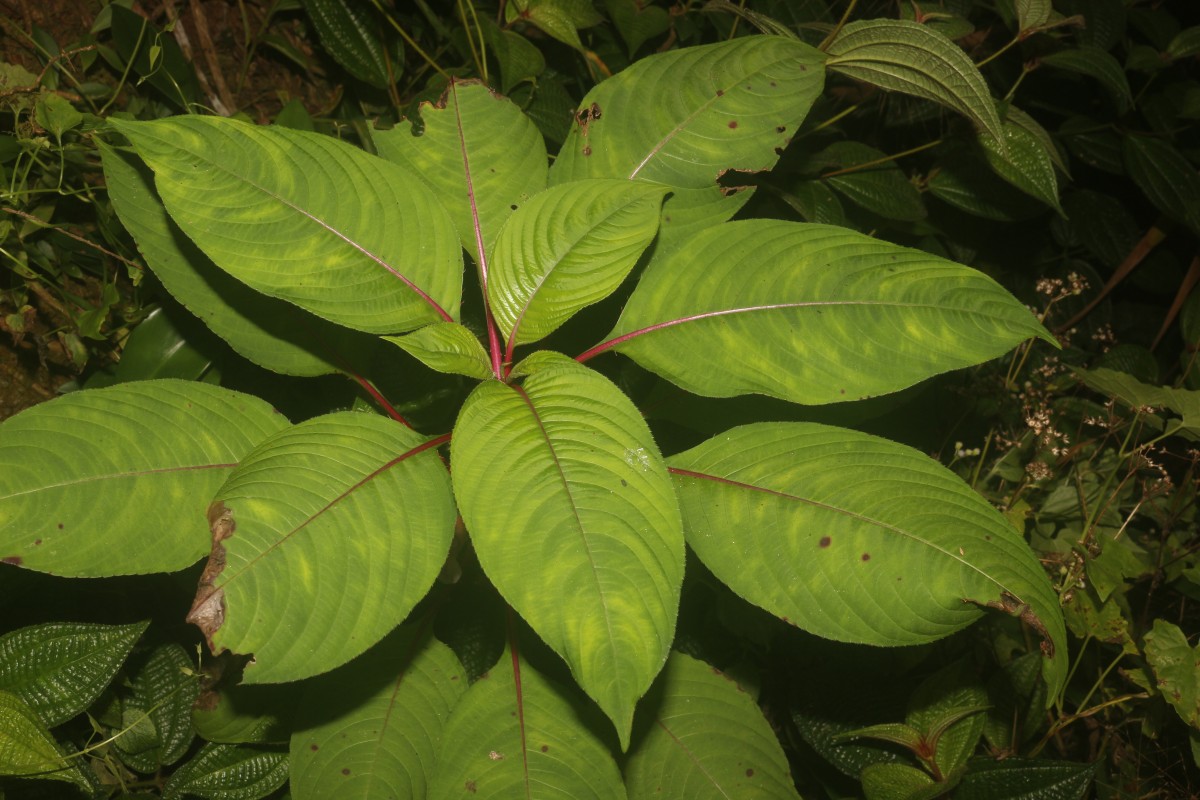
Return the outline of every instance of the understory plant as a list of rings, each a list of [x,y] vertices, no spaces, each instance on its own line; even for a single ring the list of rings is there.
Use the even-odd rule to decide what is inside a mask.
[[[125,763],[153,771],[190,756],[160,787],[164,795],[231,796],[203,781],[238,772],[240,797],[262,797],[288,781],[292,797],[796,797],[788,760],[752,692],[702,661],[683,638],[685,573],[725,587],[759,614],[829,640],[893,648],[938,641],[992,613],[1024,633],[1038,716],[1062,693],[1067,677],[1066,631],[1056,592],[1021,533],[963,480],[916,449],[851,429],[809,420],[731,425],[703,441],[669,424],[690,399],[760,395],[797,406],[833,406],[898,391],[935,375],[985,362],[1034,337],[1055,342],[1032,313],[992,279],[968,266],[832,225],[737,216],[755,191],[742,175],[770,170],[802,128],[831,71],[946,104],[968,117],[1001,160],[1010,152],[988,87],[963,52],[911,20],[851,23],[822,50],[786,36],[750,36],[645,57],[587,93],[552,164],[539,129],[514,103],[474,81],[450,81],[440,101],[357,146],[328,136],[202,115],[111,122],[101,154],[111,203],[162,286],[243,357],[284,379],[262,397],[209,382],[153,380],[74,392],[0,424],[0,560],[23,569],[76,579],[180,572],[206,558],[187,617],[207,640],[199,664],[176,642],[143,653],[120,708],[95,705],[145,626],[42,626],[7,634],[0,647],[32,656],[0,676],[0,763],[7,775],[60,779],[97,792],[97,777],[48,730],[87,709]],[[903,724],[842,732],[843,738],[884,738],[915,754],[862,772],[871,796],[931,797],[991,778],[995,765],[969,763],[989,702],[944,675],[928,683]],[[335,372],[351,377],[370,402],[294,397]],[[65,683],[67,652],[107,653],[85,680]]]

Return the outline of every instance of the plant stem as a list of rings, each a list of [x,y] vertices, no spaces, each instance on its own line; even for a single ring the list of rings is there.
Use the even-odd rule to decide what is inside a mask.
[[[857,4],[857,0],[850,0],[850,1],[843,15],[835,27],[818,46],[818,50],[825,51],[830,44],[834,41],[845,25],[850,15]]]
[[[822,179],[858,172],[927,150],[942,144],[943,140],[939,139],[909,149],[893,155],[888,155],[874,160],[853,165],[826,173],[818,177]]]

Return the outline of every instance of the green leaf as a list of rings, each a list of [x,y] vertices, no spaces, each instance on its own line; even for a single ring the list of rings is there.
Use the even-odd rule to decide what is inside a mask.
[[[1132,250],[1142,235],[1135,219],[1123,203],[1114,196],[1090,190],[1079,190],[1063,196],[1063,205],[1075,240],[1104,266],[1113,271]]]
[[[1004,110],[1004,120],[1007,128],[1007,123],[1011,123],[1031,135],[1057,169],[1065,175],[1069,175],[1069,170],[1067,165],[1054,141],[1046,129],[1030,115],[1013,105],[1006,104]]]
[[[639,179],[669,186],[673,194],[663,205],[657,255],[675,249],[700,232],[731,217],[749,200],[753,189],[737,191],[718,186],[718,177],[731,171],[752,172],[770,170],[822,91],[825,54],[796,40],[783,37],[751,36],[711,45],[677,50],[644,58],[596,87],[583,100],[571,131],[551,170],[552,185],[588,178]]]
[[[309,684],[302,703],[305,720],[291,738],[291,789],[294,799],[347,797],[372,798],[426,797],[436,758],[442,747],[442,730],[468,686],[462,668],[450,648],[411,626],[403,626],[355,661]]]
[[[582,52],[584,48],[578,34],[578,29],[589,27],[598,24],[603,18],[596,12],[589,0],[511,0],[505,7],[506,22],[510,24],[519,20],[531,22],[548,35]]]
[[[537,78],[547,70],[545,58],[537,46],[515,31],[500,28],[491,18],[481,14],[474,22],[478,22],[489,52],[499,64],[501,77],[500,86],[502,94],[509,95],[514,87],[523,82]]]
[[[1089,388],[1115,398],[1124,404],[1135,409],[1147,407],[1168,409],[1180,415],[1181,419],[1171,421],[1165,431],[1166,435],[1181,433],[1193,438],[1200,437],[1200,391],[1150,385],[1139,381],[1131,375],[1109,369],[1102,368],[1093,370],[1075,370],[1077,374]]]
[[[1031,131],[1011,120],[1005,119],[1003,123],[1003,143],[986,132],[980,132],[979,139],[988,162],[996,173],[1012,185],[1063,214],[1058,197],[1058,184],[1053,162],[1046,148],[1046,143]]]
[[[1047,659],[1043,666],[1052,699],[1063,686],[1067,661],[1065,631],[1057,597],[1033,552],[1007,521],[954,474],[914,449],[863,433],[809,423],[763,423],[739,427],[670,459],[689,544],[710,570],[740,596],[795,625],[833,640],[892,646],[936,640],[970,624],[990,605],[1021,616],[1042,638]]]
[[[1154,672],[1160,694],[1171,704],[1186,723],[1194,728],[1200,728],[1200,672],[1196,669],[1200,661],[1200,646],[1193,648],[1179,627],[1163,619],[1156,619],[1150,632],[1145,635],[1145,657]]]
[[[463,247],[476,258],[489,255],[502,226],[515,209],[545,187],[548,166],[544,142],[535,125],[510,100],[496,95],[479,82],[452,82],[437,105],[421,104],[422,133],[414,136],[414,123],[405,119],[392,130],[371,132],[380,156],[418,177],[449,212]]]
[[[923,739],[920,731],[907,724],[899,723],[881,723],[844,732],[834,737],[834,741],[840,742],[863,738],[873,739],[890,743],[906,748],[915,753],[919,751],[923,744]]]
[[[187,237],[170,218],[154,188],[152,172],[124,151],[114,149],[97,139],[109,194],[120,221],[133,237],[147,264],[172,296],[242,355],[269,370],[292,375],[313,376],[335,372],[338,354],[366,350],[370,338],[328,322],[292,304],[260,294],[221,270]]]
[[[923,680],[910,697],[906,722],[922,732],[929,744],[935,747],[934,760],[941,774],[948,775],[965,765],[970,756],[974,753],[987,721],[987,715],[980,713],[989,707],[988,691],[979,683],[971,664],[959,660],[944,667]]]
[[[73,783],[87,791],[93,788],[80,768],[77,760],[68,760],[58,744],[40,721],[37,714],[19,697],[6,691],[0,690],[0,776],[14,776],[55,780]]]
[[[393,343],[430,368],[443,373],[458,374],[485,380],[493,377],[489,357],[476,335],[459,323],[442,322],[432,324],[404,336],[395,337],[387,336],[381,338]]]
[[[965,116],[998,140],[1002,137],[1000,121],[986,83],[978,69],[962,49],[939,33],[913,21],[877,19],[856,21],[845,26],[827,48],[829,58],[826,67],[852,78],[892,91],[897,91],[936,102]]]
[[[1178,60],[1188,58],[1200,52],[1200,26],[1192,26],[1181,31],[1173,37],[1167,48],[1167,52],[1173,59]]]
[[[154,172],[159,195],[174,221],[219,267],[258,291],[293,303],[338,324],[373,333],[397,333],[457,316],[461,289],[461,253],[450,219],[418,180],[399,167],[329,137],[301,131],[254,126],[228,118],[189,116],[142,122],[110,120],[110,124],[127,137]]]
[[[35,117],[37,124],[53,135],[57,141],[61,142],[64,133],[80,125],[83,121],[83,115],[74,108],[69,101],[55,94],[46,93],[39,96],[35,109]]]
[[[591,179],[557,185],[536,196],[514,214],[496,241],[487,291],[497,325],[507,340],[510,357],[514,347],[542,339],[582,308],[602,300],[618,288],[657,233],[659,209],[667,189],[660,184],[612,179]]]
[[[1194,233],[1200,234],[1200,175],[1184,155],[1167,141],[1144,136],[1128,135],[1122,139],[1122,152],[1125,166],[1130,176],[1151,202],[1167,215],[1186,224]]]
[[[1053,9],[1051,0],[1013,0],[1018,17],[1020,31],[1024,32],[1042,25],[1049,19]]]
[[[345,0],[301,0],[313,25],[324,51],[355,77],[377,88],[387,88],[395,79],[379,35],[381,24],[367,13],[367,4]],[[398,70],[402,62],[391,67]]]
[[[196,562],[208,549],[202,521],[207,500],[239,462],[259,441],[288,424],[265,401],[211,385],[157,379],[67,395],[34,407],[0,423],[0,555],[5,562],[63,576],[83,577],[175,571]]]
[[[861,779],[864,794],[868,800],[932,800],[945,792],[948,787],[938,784],[924,771],[901,763],[870,764],[862,770]]]
[[[666,32],[671,24],[669,14],[665,9],[644,0],[605,0],[605,6],[610,19],[624,41],[631,61],[639,48],[647,41]]]
[[[45,727],[53,727],[83,712],[108,685],[147,626],[148,622],[119,625],[55,622],[21,628],[0,637],[0,690],[13,694],[25,702]]]
[[[816,404],[850,400],[900,390],[932,375],[989,360],[1031,336],[1050,338],[1030,312],[991,279],[968,267],[831,226],[768,220],[747,220],[724,224],[701,234],[667,260],[649,266],[608,339],[580,358],[613,348],[691,392],[717,398],[756,392],[800,403]]]
[[[163,766],[172,764],[184,755],[194,736],[191,718],[192,707],[199,695],[199,677],[186,651],[179,644],[165,644],[156,648],[134,673],[132,694],[122,699],[122,727],[134,727],[150,723],[145,735],[132,738],[133,745],[122,735],[113,742],[123,762],[140,772],[153,773]]]
[[[203,693],[192,708],[192,722],[197,734],[207,741],[233,744],[248,743],[286,743],[291,735],[291,719],[298,700],[298,684],[256,686],[250,685],[223,686]]]
[[[956,789],[955,800],[1079,800],[1084,797],[1098,764],[1085,764],[1051,760],[1009,757],[1001,761],[976,759]]]
[[[394,421],[372,414],[342,412],[311,419],[268,438],[247,456],[217,493],[208,515],[212,532],[212,552],[188,619],[201,627],[215,653],[225,649],[255,656],[243,675],[246,683],[270,683],[296,680],[328,671],[365,651],[401,621],[432,585],[448,553],[456,517],[447,473],[430,441]]]
[[[812,162],[822,170],[833,168],[840,170],[870,162],[872,166],[821,179],[858,205],[887,219],[906,221],[919,221],[927,215],[918,190],[896,163],[879,150],[857,142],[840,141],[813,157]],[[806,215],[807,221],[826,221],[810,218]]]
[[[1040,57],[1041,63],[1062,70],[1096,78],[1112,96],[1119,113],[1124,113],[1133,103],[1133,97],[1124,69],[1114,56],[1096,46],[1085,46],[1074,49],[1067,49]]]
[[[947,204],[978,217],[1005,222],[1013,222],[1041,213],[1041,208],[1028,202],[1028,197],[995,174],[986,160],[976,152],[969,152],[964,149],[950,149],[928,180],[929,193]]]
[[[267,796],[285,783],[288,777],[288,755],[277,750],[249,746],[208,743],[192,758],[172,774],[163,787],[163,797],[167,800],[177,800],[184,796],[195,796],[209,800],[256,800]]]
[[[729,798],[799,798],[792,783],[788,763],[779,742],[751,696],[729,678],[707,664],[678,652],[672,653],[655,688],[641,708],[648,719],[643,719],[625,770],[630,800],[657,798],[684,800],[715,800]]]
[[[780,193],[780,198],[799,214],[805,221],[809,222],[844,226],[846,222],[845,212],[837,196],[824,182],[817,180],[796,182]]]
[[[664,664],[673,636],[683,571],[684,551],[678,511],[664,464],[643,418],[626,396],[604,377],[556,353],[542,352],[527,358],[512,375],[525,378],[521,383],[484,382],[467,399],[456,422],[451,452],[455,496],[484,571],[508,602],[568,664],[576,680],[614,722],[623,744],[627,746],[634,705]]]
[[[473,684],[447,721],[428,797],[508,798],[513,797],[562,798],[566,800],[624,800],[626,792],[612,754],[590,723],[596,723],[594,710],[521,660],[510,650],[506,650],[497,665]]]
[[[113,5],[110,15],[114,47],[120,57],[120,69],[128,64],[141,79],[137,83],[148,83],[170,101],[186,111],[190,111],[200,94],[199,86],[194,69],[173,36],[161,32],[143,16],[121,5]]]

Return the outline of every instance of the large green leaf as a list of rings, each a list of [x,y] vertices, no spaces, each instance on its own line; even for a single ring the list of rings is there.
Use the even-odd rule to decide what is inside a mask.
[[[752,36],[716,44],[673,51],[645,58],[594,88],[583,100],[574,125],[550,173],[554,184],[592,177],[637,179],[665,184],[673,193],[663,206],[660,240],[655,252],[667,252],[707,227],[730,218],[750,198],[751,190],[730,192],[717,185],[718,178],[728,171],[756,172],[771,169],[820,93],[824,82],[824,54],[796,40],[782,37]]]
[[[488,255],[502,225],[515,209],[546,186],[547,156],[543,138],[531,120],[509,99],[493,94],[483,83],[453,81],[436,105],[425,103],[420,106],[422,129],[418,136],[412,121],[404,120],[393,129],[370,134],[380,155],[423,181],[451,215],[462,246],[477,259]]]
[[[37,714],[19,697],[6,691],[0,690],[0,776],[18,776],[26,778],[38,778],[70,782],[87,790],[92,788],[77,760],[67,759],[61,748],[38,718]]]
[[[845,26],[826,49],[830,57],[826,65],[829,69],[888,90],[901,92],[937,102],[962,114],[998,140],[1002,137],[1000,121],[986,83],[978,69],[963,50],[943,35],[915,21],[903,20],[873,19],[853,22]]]
[[[451,444],[454,493],[483,568],[502,595],[567,662],[578,682],[613,720],[623,744],[627,743],[634,706],[664,663],[673,637],[683,571],[683,541],[677,507],[666,468],[641,414],[609,380],[559,354],[544,352],[531,355],[513,374],[523,381],[483,383],[469,396],[460,413]]]
[[[454,710],[446,726],[429,795],[433,798],[461,797],[506,799],[511,798],[574,800],[624,800],[626,793],[611,752],[589,724],[589,709],[508,650],[496,666],[474,684]]]
[[[539,340],[554,330],[578,310],[602,299],[619,287],[657,232],[659,207],[668,188],[656,183],[610,179],[589,179],[558,185],[540,193],[515,213],[497,240],[487,292],[497,324],[508,341],[509,357],[515,346]]]
[[[1155,206],[1168,215],[1184,223],[1200,236],[1200,174],[1182,153],[1169,142],[1145,136],[1128,135],[1122,139],[1122,151],[1125,166],[1130,176]]]
[[[656,686],[642,707],[648,718],[633,746],[626,769],[626,784],[631,800],[656,797],[665,800],[741,800],[798,798],[782,748],[752,697],[726,676],[706,664],[676,651],[670,658]]]
[[[404,626],[350,664],[311,683],[302,702],[306,720],[292,736],[290,786],[294,798],[422,798],[431,779],[443,728],[467,686],[466,676],[451,649],[414,627]]]
[[[280,128],[263,128],[227,118],[190,116],[143,122],[110,120],[110,124],[127,137],[155,174],[157,191],[173,220],[218,266],[254,289],[299,305],[335,323],[374,333],[397,333],[458,315],[462,279],[461,251],[448,216],[419,180],[402,168],[326,136]]]
[[[371,340],[362,334],[328,322],[292,304],[256,292],[218,268],[172,221],[156,192],[151,171],[126,153],[97,140],[105,175],[107,189],[118,217],[133,237],[147,264],[171,295],[246,358],[273,371],[294,375],[311,376],[335,372],[337,356],[363,347]]]
[[[739,595],[797,626],[834,640],[882,645],[900,645],[937,640],[974,622],[988,605],[1018,614],[1041,635],[1047,659],[1043,667],[1052,697],[1062,688],[1067,664],[1065,630],[1057,598],[1037,558],[1004,517],[952,473],[916,450],[867,434],[810,423],[763,423],[738,427],[670,460],[690,545],[704,563]]]
[[[449,478],[429,440],[391,420],[371,414],[340,412],[309,420],[268,438],[248,456],[217,493],[208,513],[212,534],[212,552],[189,619],[202,627],[215,653],[226,649],[255,656],[245,671],[245,683],[266,683],[296,680],[327,671],[365,651],[399,623],[430,587],[445,560],[453,533],[455,514]]]
[[[45,726],[53,727],[83,712],[105,689],[149,623],[145,622],[123,625],[103,625],[83,623],[53,622],[18,629],[0,637],[0,689],[13,694],[25,701]]]
[[[70,394],[32,408],[0,423],[0,556],[5,562],[64,576],[91,577],[179,570],[197,561],[208,550],[203,521],[207,501],[241,459],[262,439],[287,425],[286,420],[262,400],[218,387],[175,380],[154,380]]]
[[[671,257],[648,268],[607,341],[580,357],[585,358],[612,347],[690,391],[717,398],[755,392],[810,405],[848,400],[900,390],[929,376],[994,358],[1030,336],[1050,337],[1028,310],[991,279],[968,267],[831,226],[766,220],[732,222],[703,233]]]

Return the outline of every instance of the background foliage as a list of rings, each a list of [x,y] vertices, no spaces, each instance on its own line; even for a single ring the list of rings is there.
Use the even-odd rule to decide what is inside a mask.
[[[934,455],[1007,516],[1029,541],[1053,579],[1069,630],[1069,685],[1045,714],[1037,643],[1018,618],[997,614],[946,640],[891,650],[838,644],[801,632],[748,604],[691,558],[670,674],[714,705],[757,702],[787,763],[774,763],[806,797],[919,797],[954,789],[956,797],[1184,796],[1197,790],[1200,735],[1195,643],[1200,580],[1195,500],[1200,422],[1200,297],[1198,149],[1200,21],[1188,6],[1117,0],[946,0],[928,3],[543,1],[445,4],[290,2],[95,5],[84,29],[63,24],[62,7],[21,8],[2,18],[8,43],[0,73],[2,187],[0,320],[6,339],[3,416],[49,394],[171,376],[252,392],[296,421],[384,396],[411,398],[396,409],[422,431],[448,430],[467,384],[416,366],[364,386],[339,376],[281,379],[237,354],[172,298],[171,277],[146,271],[100,176],[105,120],[152,120],[183,112],[225,115],[327,134],[385,154],[407,126],[444,124],[430,107],[454,76],[477,78],[516,101],[538,128],[521,134],[554,155],[569,135],[580,99],[598,83],[652,53],[761,33],[787,33],[826,50],[838,64],[801,129],[782,142],[781,163],[770,173],[725,175],[729,195],[747,200],[740,217],[831,223],[976,266],[1034,308],[1063,348],[1032,341],[1001,360],[863,402],[804,409],[763,397],[682,399],[624,358],[602,367],[638,403],[664,453],[676,454],[738,424],[780,419],[832,423],[891,438]],[[385,701],[372,677],[407,662],[413,706],[431,710],[472,702],[480,716],[445,738],[467,753],[483,729],[510,736],[505,720],[485,717],[506,671],[527,667],[530,717],[553,746],[556,720],[595,709],[559,707],[566,671],[526,632],[519,658],[486,632],[505,629],[506,610],[468,553],[455,589],[442,597],[432,632],[405,626],[340,671],[278,688],[237,686],[242,664],[206,653],[199,631],[184,622],[200,571],[73,582],[0,564],[0,763],[11,776],[74,751],[63,774],[86,795],[248,797],[287,793],[287,775],[317,774],[343,732],[334,715],[350,706],[366,727]],[[917,79],[863,56],[890,36],[878,19],[906,19],[947,64],[939,80]],[[631,778],[666,768],[651,744],[613,765],[611,741],[571,743]],[[61,796],[67,783],[0,777],[5,797]],[[687,723],[687,705],[663,697],[663,713]],[[297,363],[294,375],[323,375],[328,365]],[[27,742],[25,768],[5,742]],[[555,342],[588,335],[567,325]],[[716,680],[704,662],[738,682]],[[790,796],[782,785],[761,796]]]

